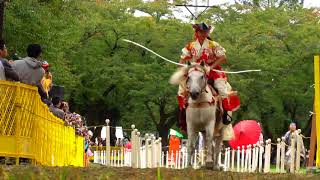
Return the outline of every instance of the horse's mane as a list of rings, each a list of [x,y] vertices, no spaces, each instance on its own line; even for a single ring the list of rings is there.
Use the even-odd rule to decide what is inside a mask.
[[[179,85],[182,81],[186,79],[186,76],[185,75],[187,74],[190,67],[182,67],[180,68],[171,76],[169,81],[171,85],[172,84],[175,85]]]
[[[171,83],[169,84],[178,85],[183,81],[186,80],[187,77],[186,76],[188,73],[189,69],[196,67],[200,68],[204,68],[205,72],[208,72],[206,67],[202,67],[201,65],[197,64],[192,64],[192,65],[184,67],[179,68],[171,77],[169,81]]]

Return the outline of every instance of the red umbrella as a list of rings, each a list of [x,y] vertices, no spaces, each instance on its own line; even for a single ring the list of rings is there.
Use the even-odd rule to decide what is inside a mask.
[[[243,146],[251,145],[256,144],[259,139],[260,134],[261,132],[261,128],[259,124],[254,120],[242,120],[234,126],[233,131],[234,129],[234,138],[229,141],[230,146],[234,149],[237,149],[238,146],[242,147]]]
[[[125,144],[125,148],[127,149],[131,149],[132,147],[132,146],[131,142],[127,142],[129,143]]]

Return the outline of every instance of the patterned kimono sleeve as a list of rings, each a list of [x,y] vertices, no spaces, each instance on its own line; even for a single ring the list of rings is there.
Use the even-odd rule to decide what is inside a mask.
[[[182,49],[182,53],[180,57],[182,61],[186,62],[187,61],[191,59],[192,59],[191,48],[191,43],[189,43]]]
[[[213,50],[213,51],[217,58],[218,57],[225,56],[226,54],[226,50],[219,44],[215,42],[215,44]]]

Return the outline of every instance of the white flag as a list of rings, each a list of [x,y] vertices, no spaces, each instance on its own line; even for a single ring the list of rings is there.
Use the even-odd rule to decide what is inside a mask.
[[[123,132],[122,127],[116,127],[116,134],[115,132],[116,138],[118,138],[123,139],[124,137],[123,136]]]

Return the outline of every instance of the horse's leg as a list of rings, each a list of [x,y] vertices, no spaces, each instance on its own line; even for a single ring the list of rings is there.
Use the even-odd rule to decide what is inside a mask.
[[[221,150],[222,136],[222,135],[214,138],[214,140],[215,146],[213,155],[214,165],[213,169],[216,170],[221,170],[220,167],[218,160],[219,160],[219,154]]]
[[[193,155],[194,157],[195,145],[196,137],[197,137],[195,132],[188,124],[187,130],[188,128],[188,138],[187,142],[188,164],[191,165],[192,165]]]
[[[209,125],[205,128],[206,130],[206,142],[207,150],[206,163],[206,167],[209,168],[213,168],[214,165],[213,156],[214,143],[213,138],[215,122],[215,120],[211,120],[213,121],[209,121],[211,122],[207,124]]]

